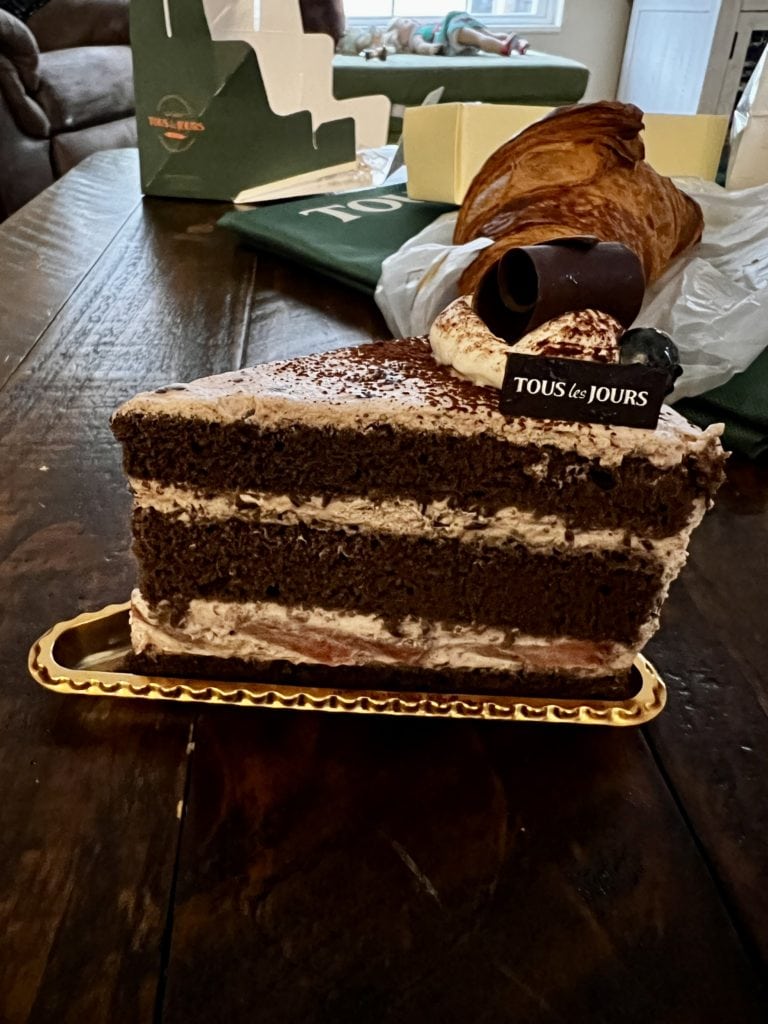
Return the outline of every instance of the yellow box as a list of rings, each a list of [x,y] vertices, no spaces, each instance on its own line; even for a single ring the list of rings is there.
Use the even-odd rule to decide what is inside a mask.
[[[462,103],[406,108],[404,123],[404,156],[408,171],[408,193],[411,198],[460,204],[473,178],[489,155],[509,139],[551,111],[550,107]],[[659,173],[672,176],[691,176],[715,180],[728,121],[725,115],[680,115],[644,114],[646,159]]]

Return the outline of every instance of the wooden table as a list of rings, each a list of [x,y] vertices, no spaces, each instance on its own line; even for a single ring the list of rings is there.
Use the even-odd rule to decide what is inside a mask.
[[[699,532],[649,652],[670,686],[669,706],[655,722],[640,730],[397,719],[169,705],[51,694],[32,683],[25,666],[29,644],[54,621],[128,597],[134,574],[129,548],[129,498],[108,421],[114,407],[139,390],[272,358],[363,341],[386,331],[372,301],[276,260],[257,256],[215,224],[221,205],[140,199],[135,153],[120,150],[91,158],[0,227],[0,616],[2,672],[0,699],[0,1019],[4,1024],[190,1022],[417,1024],[765,1022],[768,949],[768,563],[768,471],[731,459],[730,480]]]

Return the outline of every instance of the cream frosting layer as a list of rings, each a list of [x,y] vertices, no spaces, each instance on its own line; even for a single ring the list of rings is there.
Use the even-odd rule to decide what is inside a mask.
[[[628,456],[645,458],[658,467],[675,466],[690,454],[716,450],[722,424],[701,431],[669,408],[664,406],[656,430],[507,417],[499,411],[496,392],[454,378],[449,370],[437,364],[425,339],[407,339],[393,342],[380,342],[294,360],[258,366],[140,394],[123,405],[116,413],[117,418],[135,414],[172,416],[228,424],[248,423],[264,428],[293,428],[297,426],[362,431],[380,423],[400,429],[468,436],[492,434],[514,445],[551,446],[614,466]]]
[[[509,635],[499,628],[444,625],[414,618],[404,620],[395,636],[377,616],[335,611],[323,608],[299,609],[268,603],[239,603],[193,600],[182,624],[174,627],[159,618],[137,589],[133,592],[131,607],[131,633],[134,650],[263,661],[286,660],[296,664],[353,665],[383,664],[436,669],[488,669],[513,672],[562,672],[585,677],[618,673],[630,667],[637,649],[605,642],[597,643],[581,640]]]
[[[266,522],[288,524],[303,523],[316,528],[350,528],[390,533],[458,537],[467,542],[500,543],[519,542],[544,553],[553,549],[637,551],[652,556],[664,564],[664,575],[676,576],[684,564],[689,535],[707,510],[703,498],[696,502],[693,515],[685,529],[670,537],[653,539],[635,536],[622,529],[570,530],[559,516],[551,515],[539,516],[510,506],[488,516],[467,510],[449,507],[447,501],[420,503],[410,499],[373,501],[359,497],[339,497],[329,501],[318,495],[296,504],[289,496],[258,492],[230,493],[206,497],[180,487],[132,478],[130,482],[137,507],[154,509],[162,514],[177,514],[188,519],[200,517],[221,520],[232,517],[251,518]]]

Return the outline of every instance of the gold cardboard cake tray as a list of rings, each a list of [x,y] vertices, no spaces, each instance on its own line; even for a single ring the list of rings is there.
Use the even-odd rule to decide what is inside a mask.
[[[639,691],[626,701],[612,701],[517,697],[506,695],[448,694],[371,690],[333,689],[256,683],[141,676],[120,670],[130,649],[128,603],[111,605],[57,624],[31,646],[28,663],[31,676],[44,687],[60,693],[225,705],[431,717],[622,726],[640,725],[658,715],[666,703],[666,686],[652,665],[639,654],[634,664],[640,683]]]

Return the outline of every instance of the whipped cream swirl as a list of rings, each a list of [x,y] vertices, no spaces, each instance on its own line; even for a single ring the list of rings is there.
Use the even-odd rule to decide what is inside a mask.
[[[462,296],[450,304],[435,320],[430,330],[429,339],[433,354],[439,363],[451,366],[456,373],[478,385],[501,389],[506,365],[506,357],[510,353],[585,360],[606,363],[619,363],[619,338],[623,332],[622,325],[608,314],[590,309],[567,313],[547,322],[529,333],[512,346],[492,333],[484,322],[472,308],[470,296]]]

